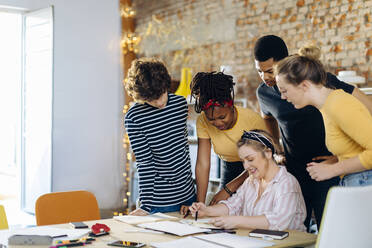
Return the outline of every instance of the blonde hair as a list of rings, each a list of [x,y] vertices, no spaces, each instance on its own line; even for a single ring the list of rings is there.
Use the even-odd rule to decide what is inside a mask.
[[[320,48],[312,44],[308,44],[306,45],[305,45],[298,50],[298,55],[308,57],[316,60],[319,60],[321,55],[321,51]]]

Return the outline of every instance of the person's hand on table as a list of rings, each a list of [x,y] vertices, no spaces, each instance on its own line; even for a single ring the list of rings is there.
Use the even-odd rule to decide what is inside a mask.
[[[207,208],[205,204],[201,202],[196,202],[192,204],[189,208],[190,211],[193,217],[195,217],[196,213],[197,211],[198,213],[198,217],[202,217],[207,216],[206,209],[207,211]]]
[[[142,216],[150,215],[149,214],[147,211],[143,210],[140,208],[137,209],[129,213],[129,215]]]
[[[231,196],[225,191],[227,190],[222,189],[218,191],[214,196],[210,202],[209,205],[214,205],[218,203],[219,201],[228,199]]]
[[[220,216],[222,217],[218,217],[211,219],[210,223],[218,227],[226,229],[232,229],[237,227],[239,219],[239,216]]]
[[[180,214],[184,216],[185,215],[186,215],[189,209],[189,206],[183,205],[182,205],[180,209]]]

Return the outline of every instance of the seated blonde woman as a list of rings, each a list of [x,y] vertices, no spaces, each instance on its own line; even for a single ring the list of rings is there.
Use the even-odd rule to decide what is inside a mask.
[[[306,209],[300,186],[297,180],[282,166],[278,166],[274,159],[275,149],[272,139],[267,133],[261,130],[254,130],[244,133],[238,143],[238,150],[239,156],[243,162],[244,169],[248,171],[250,175],[240,187],[235,194],[226,200],[220,201],[217,205],[207,206],[201,202],[194,203],[189,209],[194,217],[197,213],[199,217],[209,216],[213,217],[220,216],[211,220],[212,224],[219,227],[226,228],[259,228],[277,230],[291,229],[296,230],[305,231],[304,221],[306,216]]]

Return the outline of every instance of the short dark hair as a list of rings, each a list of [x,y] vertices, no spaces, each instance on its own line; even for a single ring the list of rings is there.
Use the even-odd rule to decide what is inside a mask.
[[[134,101],[150,101],[154,100],[159,99],[161,95],[168,91],[170,87],[171,79],[169,74],[164,64],[160,61],[154,59],[145,58],[141,59],[137,59],[132,62],[131,67],[128,72],[128,76],[125,82],[125,88],[129,96],[133,97]]]
[[[204,106],[211,100],[218,103],[223,104],[223,103],[231,100],[233,103],[234,99],[234,86],[233,77],[222,72],[198,72],[193,78],[190,85],[191,91],[191,96],[195,98],[195,103],[194,107],[196,112],[199,113],[202,111]]]
[[[266,36],[260,37],[255,44],[254,51],[255,60],[260,61],[258,62],[263,62],[271,58],[273,58],[274,61],[278,61],[288,56],[288,49],[285,43],[280,37],[273,35],[268,35]]]

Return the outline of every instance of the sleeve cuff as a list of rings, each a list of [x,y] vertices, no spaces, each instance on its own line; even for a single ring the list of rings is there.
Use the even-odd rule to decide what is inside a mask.
[[[364,158],[363,154],[359,154],[359,156],[358,156],[360,161],[362,165],[362,166],[369,170],[372,169],[372,165],[368,160],[367,158],[367,160],[365,159]]]
[[[139,207],[141,208],[139,209],[141,209],[149,213],[151,212],[151,208],[149,206],[143,205]]]

